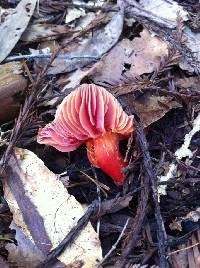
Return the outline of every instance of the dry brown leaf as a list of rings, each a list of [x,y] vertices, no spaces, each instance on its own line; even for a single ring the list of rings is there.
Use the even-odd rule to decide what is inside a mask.
[[[126,107],[129,107],[130,111],[133,113],[136,111],[141,120],[145,127],[146,127],[155,122],[161,118],[169,111],[172,109],[181,107],[181,105],[171,97],[165,96],[158,96],[154,94],[150,93],[147,93],[136,99],[131,95],[129,94],[121,97],[122,100]]]
[[[171,0],[141,0],[140,3],[141,14],[145,17],[149,18],[157,23],[161,26],[166,26],[169,28],[175,28],[177,24],[176,20],[178,11],[180,15],[183,20],[186,21],[188,20],[188,12],[180,5],[175,1]],[[195,33],[191,31],[189,27],[185,26],[183,32],[183,39],[185,39],[185,46],[188,48],[198,61],[200,61],[200,33]],[[195,68],[195,67],[189,63],[183,58],[179,65],[183,70],[188,70],[186,71],[193,72]],[[136,6],[135,11],[138,15],[139,14],[139,10]]]
[[[195,89],[196,91],[200,91],[200,87],[199,78],[194,76],[192,77],[187,77],[181,78],[175,77],[174,82],[175,82],[175,86],[182,89],[182,88],[187,90],[191,91],[191,89]]]
[[[26,28],[33,13],[37,0],[21,0],[21,1],[13,11],[13,13],[7,16],[5,21],[0,26],[0,62],[2,62],[9,54],[19,40],[22,34]]]
[[[49,171],[42,161],[31,151],[20,149],[15,149],[15,156],[12,156],[9,162],[9,168],[7,174],[7,178],[4,185],[4,195],[13,214],[13,222],[20,228],[16,228],[19,245],[17,248],[14,244],[6,246],[9,251],[9,260],[19,260],[18,265],[23,265],[28,268],[35,267],[41,259],[47,256],[48,252],[59,244],[84,213],[82,206],[77,202],[75,198],[68,193],[66,189],[56,175]],[[101,259],[102,255],[100,243],[97,235],[89,222],[69,248],[64,251],[58,259],[66,265],[76,262],[82,262],[84,268],[93,268],[97,262]],[[19,233],[21,229],[24,233]]]
[[[145,73],[150,73],[156,68],[160,61],[160,58],[168,54],[168,49],[166,43],[154,36],[152,36],[148,30],[144,29],[141,33],[140,36],[131,41],[128,39],[124,39],[120,42],[104,57],[93,71],[90,76],[95,82],[108,82],[119,81],[122,76],[123,72],[125,72],[127,76],[138,76]]]

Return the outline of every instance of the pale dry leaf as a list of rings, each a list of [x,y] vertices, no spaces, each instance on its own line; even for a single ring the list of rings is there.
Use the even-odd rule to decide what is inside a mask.
[[[107,0],[98,0],[92,1],[94,0],[90,0],[88,1],[87,2],[87,6],[90,7],[101,7],[107,2],[109,1]],[[84,2],[81,0],[72,0],[73,3],[78,5],[78,4],[80,5]]]
[[[21,0],[20,2],[14,10],[12,14],[7,15],[5,22],[0,25],[0,61],[1,63],[9,54],[19,40],[22,34],[26,28],[34,11],[37,0]]]
[[[56,175],[49,171],[42,161],[31,151],[20,149],[15,149],[15,158],[13,155],[9,162],[9,168],[4,186],[5,197],[13,214],[13,221],[23,232],[27,239],[31,241],[44,256],[47,256],[48,252],[59,244],[84,213],[82,206],[78,203],[74,197],[70,195]],[[61,255],[58,259],[66,265],[79,261],[85,264],[81,267],[93,268],[102,255],[100,243],[97,235],[89,222],[72,244]],[[10,258],[16,254],[12,244],[12,249],[9,253]],[[26,260],[22,253],[21,260],[24,264]],[[32,246],[28,249],[32,252]],[[27,241],[27,245],[31,242]],[[20,252],[20,249],[15,248]],[[21,252],[24,252],[22,248]]]
[[[70,23],[75,20],[81,17],[86,15],[85,10],[80,8],[81,9],[75,8],[68,8],[67,13],[65,19],[65,23],[67,23],[65,24]]]
[[[138,76],[145,73],[150,73],[156,68],[160,61],[160,58],[166,56],[168,53],[168,49],[166,43],[154,36],[152,36],[148,30],[144,29],[140,34],[140,37],[135,38],[131,41],[128,39],[124,39],[120,42],[101,60],[99,65],[95,68],[93,70],[90,76],[95,82],[105,82],[119,81],[122,77],[123,72],[128,76]],[[127,65],[127,70],[125,69]]]
[[[10,14],[12,14],[14,9],[12,8],[7,8],[5,9],[0,6],[0,25],[5,21],[7,16]]]
[[[67,60],[57,59],[52,63],[52,67],[49,68],[48,73],[51,74],[55,74],[67,72],[70,72],[87,65],[92,62],[99,58],[111,49],[115,45],[119,38],[121,34],[123,26],[124,14],[124,10],[122,9],[114,15],[109,23],[105,26],[95,32],[90,36],[88,40],[86,40],[81,44],[73,50],[73,48],[68,54],[68,56],[79,56],[84,58],[79,59]]]
[[[87,14],[83,17],[81,17],[78,21],[77,25],[73,29],[76,33],[76,31],[80,31],[88,26],[89,26],[90,22],[91,24],[94,19],[95,21],[96,15],[94,12],[87,12]]]
[[[145,18],[149,21],[155,22],[155,23],[161,27],[165,27],[171,29],[175,29],[176,27],[176,20],[174,20],[174,16],[175,18],[178,10],[184,20],[188,20],[186,16],[187,14],[183,8],[174,1],[172,0],[146,0],[140,1],[138,4],[135,0],[133,4],[131,0],[126,0],[130,6],[129,7],[129,12],[128,17],[134,17],[134,15]]]
[[[42,23],[44,24],[33,24],[29,25],[21,37],[21,40],[27,42],[33,42],[45,40],[52,40],[57,39],[57,38],[70,33],[72,32],[71,28],[65,25],[60,25],[48,24]]]
[[[179,11],[179,14],[184,21],[188,21],[188,15],[187,11],[184,10],[182,6],[178,5],[178,3],[172,0],[144,0],[140,1],[140,3],[145,10],[151,12],[151,14],[155,15],[155,21],[158,16],[162,21],[164,25],[165,21],[169,22],[168,23],[167,27],[174,28],[177,26],[177,14]],[[196,33],[192,32],[190,28],[187,26],[185,26],[183,32],[183,39],[185,39],[186,40],[185,45],[193,54],[196,57],[197,61],[200,61],[200,33]],[[183,70],[188,70],[186,71],[193,72],[196,68],[189,63],[183,58],[180,62],[179,65]],[[157,23],[160,24],[161,26],[161,23]]]
[[[187,41],[185,43],[186,47],[190,49],[190,51],[194,54],[198,61],[200,61],[200,33],[195,33],[191,31],[189,27],[186,26],[184,29],[184,36]],[[195,68],[188,63],[183,58],[182,60],[179,64],[180,68],[181,68],[190,72],[193,72]]]
[[[176,26],[177,14],[178,12],[184,21],[188,20],[187,14],[188,15],[187,11],[184,10],[182,6],[177,3],[176,1],[170,0],[141,0],[140,3],[143,8],[148,11],[154,13],[158,16],[169,21],[172,25]]]

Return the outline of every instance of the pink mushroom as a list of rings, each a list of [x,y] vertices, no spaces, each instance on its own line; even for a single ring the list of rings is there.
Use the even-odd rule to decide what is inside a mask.
[[[100,168],[113,179],[115,183],[119,185],[123,184],[124,178],[121,169],[127,165],[124,161],[119,150],[119,140],[126,138],[130,135],[133,130],[133,123],[132,116],[129,116],[124,112],[117,99],[104,88],[93,84],[83,84],[64,98],[62,102],[57,109],[54,121],[43,128],[40,127],[37,138],[38,143],[50,145],[63,152],[69,152],[78,148],[81,144],[86,143],[87,149],[87,153],[89,160],[93,166]]]

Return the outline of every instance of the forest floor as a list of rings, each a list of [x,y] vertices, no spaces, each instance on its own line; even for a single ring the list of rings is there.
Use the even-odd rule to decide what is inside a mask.
[[[1,184],[0,207],[0,267],[105,267],[128,268],[151,267],[200,268],[200,85],[200,2],[193,0],[100,0],[96,1],[76,0],[62,1],[46,0],[0,0],[0,172]],[[122,108],[127,119],[133,117],[133,129],[119,140],[120,154],[125,164],[122,170],[123,181],[120,185],[89,158],[85,143],[89,139],[75,140],[79,144],[72,149],[59,149],[68,142],[56,126],[52,135],[45,132],[43,145],[38,143],[38,130],[53,122],[58,106],[81,86],[88,87],[91,83],[92,89],[102,87],[106,95]],[[68,100],[66,115],[74,114]],[[75,108],[77,113],[81,114],[82,106],[81,102]],[[68,124],[71,140],[75,139],[71,130],[74,126]],[[118,118],[112,110],[110,118]],[[96,110],[100,109],[102,104],[99,100]],[[114,157],[107,165],[113,166]],[[89,111],[89,100],[85,108]]]

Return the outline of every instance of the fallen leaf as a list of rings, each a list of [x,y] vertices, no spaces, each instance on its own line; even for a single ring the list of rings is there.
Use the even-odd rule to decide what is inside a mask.
[[[0,12],[1,16],[0,25],[3,23],[8,15],[12,14],[14,9],[12,8],[7,8],[5,9],[1,7],[3,6],[0,6]]]
[[[188,20],[188,15],[187,11],[184,10],[182,6],[178,5],[178,3],[174,1],[170,0],[156,0],[158,1],[150,0],[142,0],[141,2],[140,0],[141,7],[144,11],[148,11],[148,12],[145,17],[151,16],[151,20],[153,20],[161,26],[165,25],[169,28],[175,28],[177,24],[176,20],[178,11],[180,15],[183,20],[186,21]],[[186,26],[185,25],[183,32],[183,39],[188,40],[184,42],[185,45],[195,57],[199,63],[200,59],[200,33],[196,33],[192,32],[190,28]],[[183,58],[180,62],[179,65],[183,70],[188,70],[186,71],[193,72],[195,69],[200,67],[196,66],[191,62],[189,62]]]
[[[81,9],[75,8],[68,8],[67,13],[65,18],[65,22],[66,24],[71,22],[83,16],[85,16],[85,10],[80,8]]]
[[[42,23],[44,24],[33,24],[29,25],[21,37],[21,40],[27,42],[32,42],[48,40],[54,40],[58,38],[59,37],[63,37],[64,35],[71,34],[72,32],[71,28],[65,25],[58,25],[48,24]]]
[[[22,252],[22,255],[18,258],[25,267],[35,267],[39,260],[43,256],[47,256],[48,252],[57,246],[63,239],[84,213],[82,206],[77,202],[75,198],[68,193],[61,181],[58,180],[57,176],[47,169],[44,164],[35,154],[28,150],[16,149],[15,156],[12,156],[9,162],[9,168],[7,174],[7,180],[5,180],[4,189],[5,197],[13,214],[13,221],[23,232],[20,240],[20,233],[17,234],[19,241],[18,247],[13,245],[10,249],[7,247],[9,251],[9,260],[16,259],[16,254]],[[95,232],[90,223],[86,226],[75,240],[61,255],[58,259],[66,265],[76,262],[82,262],[84,267],[93,268],[100,258],[101,260],[102,254],[99,240]],[[30,255],[33,254],[39,257],[31,259],[25,256]],[[26,249],[20,248],[20,245],[25,246],[28,252],[24,253]],[[34,247],[41,253],[35,254]]]
[[[166,43],[154,36],[152,36],[148,30],[144,29],[140,34],[140,37],[135,38],[131,41],[128,39],[124,39],[115,46],[99,63],[96,68],[95,67],[89,77],[96,83],[119,81],[124,73],[128,76],[134,77],[146,73],[151,73],[160,62],[160,58],[168,54],[168,49]]]
[[[142,7],[143,8],[148,11],[155,14],[165,20],[168,20],[175,28],[176,26],[177,14],[178,12],[184,21],[188,20],[187,16],[188,12],[184,10],[182,6],[177,3],[176,1],[170,0],[155,0],[157,1],[151,0],[141,0],[140,3]]]
[[[161,96],[150,93],[146,93],[142,95],[142,96],[135,99],[132,95],[128,94],[121,97],[122,101],[125,105],[125,106],[129,108],[130,112],[134,113],[136,111],[142,122],[145,127],[147,127],[161,118],[168,112],[172,109],[176,108],[180,108],[181,106],[177,101],[173,100],[173,97],[167,96]]]
[[[189,27],[185,27],[184,30],[184,37],[185,37],[187,41],[185,43],[186,47],[189,48],[193,55],[195,55],[195,59],[196,57],[199,62],[200,60],[200,33],[195,33],[191,31]],[[195,70],[195,66],[191,66],[187,61],[183,59],[179,64],[180,68],[184,69],[182,70],[188,70],[186,71],[193,72]]]
[[[21,1],[14,10],[13,13],[7,16],[5,21],[0,26],[0,49],[1,47],[0,54],[0,62],[2,62],[9,54],[19,40],[22,34],[26,28],[33,13],[37,0],[21,0]]]
[[[156,1],[152,0],[142,0],[137,4],[132,5],[132,1],[131,0],[127,0],[130,4],[127,14],[129,18],[136,16],[143,17],[147,19],[147,21],[151,21],[162,27],[165,27],[169,29],[175,29],[177,24],[176,22],[177,12],[180,12],[179,13],[183,19],[183,20],[187,20],[187,15],[188,13],[184,10],[182,6],[177,4],[175,1],[171,0],[160,0]]]
[[[81,17],[78,21],[77,25],[72,29],[76,32],[80,31],[83,29],[85,29],[88,25],[89,27],[90,22],[91,24],[94,19],[95,21],[96,15],[94,12],[87,12],[87,14],[83,17]],[[108,13],[107,16],[109,19]]]
[[[108,24],[104,27],[94,32],[90,39],[84,42],[73,50],[73,49],[66,55],[71,56],[78,56],[83,57],[82,59],[64,60],[58,58],[52,63],[52,67],[50,67],[48,73],[51,74],[56,74],[66,72],[70,72],[87,65],[95,60],[99,58],[111,49],[115,45],[119,38],[121,34],[123,26],[124,14],[124,10],[122,9],[116,13]]]
[[[15,265],[21,266],[25,268],[29,268],[35,267],[41,262],[44,260],[45,256],[38,248],[31,239],[27,238],[22,229],[19,227],[13,222],[10,225],[10,229],[15,230],[16,233],[15,238],[17,241],[17,246],[13,243],[7,244],[6,247],[9,253],[9,257],[8,255],[9,262],[13,262],[17,264]]]

